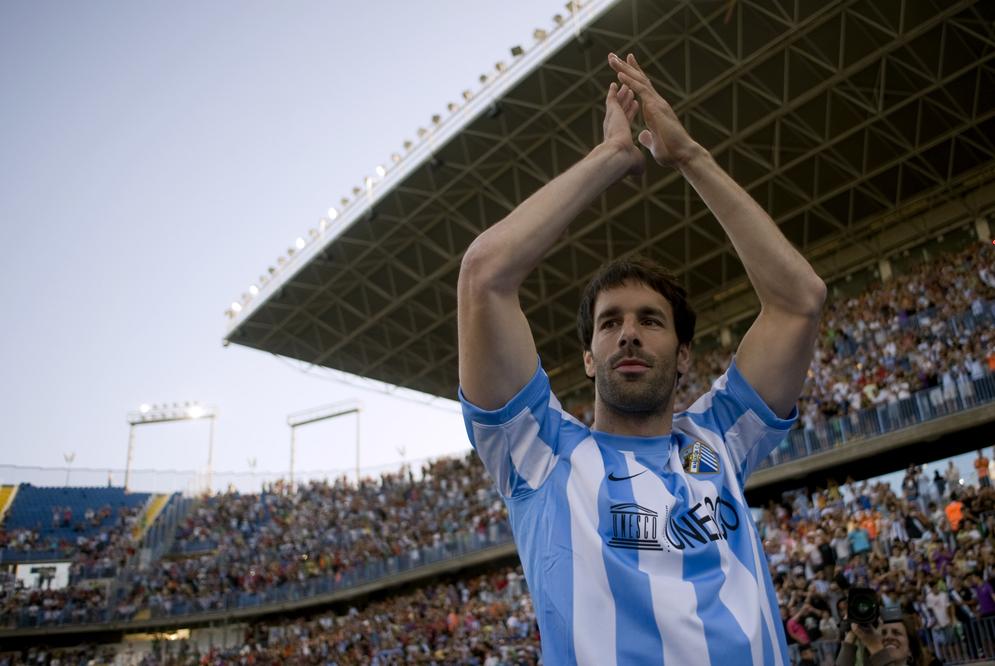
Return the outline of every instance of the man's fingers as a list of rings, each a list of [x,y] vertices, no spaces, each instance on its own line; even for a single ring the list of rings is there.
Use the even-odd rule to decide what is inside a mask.
[[[630,88],[625,85],[624,84],[618,94],[618,98],[621,105],[624,107],[631,101],[635,98],[635,94]]]
[[[652,149],[653,145],[653,133],[649,130],[642,130],[638,136],[638,140],[640,144],[649,149]]]
[[[624,71],[618,71],[617,74],[619,81],[630,88],[636,95],[643,95],[652,91],[653,89],[649,83],[639,79],[635,76]]]
[[[613,100],[617,101],[618,89],[618,85],[614,82],[612,82],[609,87],[608,93],[606,99],[606,107],[610,106]]]

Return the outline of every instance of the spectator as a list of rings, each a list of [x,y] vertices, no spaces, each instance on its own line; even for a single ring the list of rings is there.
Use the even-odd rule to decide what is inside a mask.
[[[977,474],[978,482],[979,486],[985,488],[990,487],[989,468],[990,463],[989,459],[984,456],[982,449],[978,449],[976,459],[973,463]]]

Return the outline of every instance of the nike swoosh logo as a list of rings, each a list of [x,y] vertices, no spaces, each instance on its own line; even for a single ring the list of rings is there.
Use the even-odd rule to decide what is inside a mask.
[[[611,481],[619,481],[634,478],[632,477],[638,476],[647,470],[645,470],[633,475],[621,477],[617,477],[612,473],[609,474],[608,479]]]

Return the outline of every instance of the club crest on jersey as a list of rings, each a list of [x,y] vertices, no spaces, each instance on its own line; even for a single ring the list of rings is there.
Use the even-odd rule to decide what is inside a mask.
[[[720,472],[720,460],[716,451],[710,446],[700,441],[695,441],[694,443],[686,446],[679,453],[685,472],[696,475],[714,474]]]

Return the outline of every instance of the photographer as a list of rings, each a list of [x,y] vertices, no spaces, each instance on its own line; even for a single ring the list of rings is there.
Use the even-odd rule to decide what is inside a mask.
[[[898,607],[887,607],[881,611],[880,621],[873,624],[862,624],[852,623],[846,634],[836,661],[836,666],[853,666],[860,663],[866,666],[898,666],[910,664],[916,666],[934,666],[942,663],[929,651],[923,648],[913,629],[902,616],[901,611]]]

